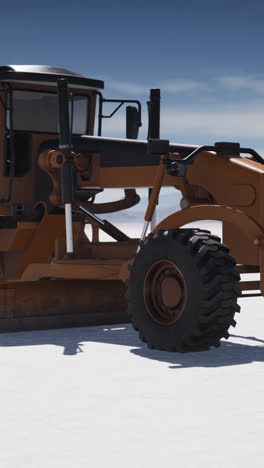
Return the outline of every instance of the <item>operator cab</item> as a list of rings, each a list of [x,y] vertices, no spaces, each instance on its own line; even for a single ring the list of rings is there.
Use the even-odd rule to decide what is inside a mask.
[[[47,189],[44,185],[50,183],[43,177],[39,177],[39,171],[41,171],[36,162],[40,147],[47,141],[58,141],[58,110],[57,79],[66,77],[70,94],[69,104],[70,124],[73,135],[93,135],[96,98],[96,93],[104,87],[103,81],[87,78],[81,75],[65,69],[55,67],[28,65],[12,65],[10,66],[0,66],[0,158],[2,159],[0,167],[0,216],[16,215],[17,206],[27,219],[32,216],[32,208],[42,197],[46,198]],[[15,163],[12,168],[12,154]],[[10,187],[10,179],[12,179],[12,191]]]

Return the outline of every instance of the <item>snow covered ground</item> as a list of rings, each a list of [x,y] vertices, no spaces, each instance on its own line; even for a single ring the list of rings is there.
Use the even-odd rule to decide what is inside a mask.
[[[262,298],[240,299],[242,310],[236,317],[238,324],[228,341],[223,340],[221,347],[208,352],[184,354],[172,353],[149,350],[140,340],[130,324],[4,334],[0,335],[0,370],[1,380],[0,411],[0,468],[171,468],[249,468],[262,467],[264,463],[263,431],[264,421],[263,389],[264,335],[264,304]]]
[[[4,334],[0,336],[1,408],[0,468],[73,468],[78,467],[155,468],[168,467],[235,468],[262,467],[264,458],[263,436],[264,410],[263,406],[264,318],[263,298],[257,299],[244,299],[237,326],[228,341],[223,340],[221,348],[202,353],[178,354],[149,350],[138,338],[131,325],[106,326]]]

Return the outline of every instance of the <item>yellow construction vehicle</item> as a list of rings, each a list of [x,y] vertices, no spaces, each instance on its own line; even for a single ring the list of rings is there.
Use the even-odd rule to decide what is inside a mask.
[[[142,338],[150,347],[181,352],[206,349],[219,345],[221,337],[227,338],[229,326],[235,325],[234,314],[240,310],[236,300],[242,295],[256,295],[252,291],[264,292],[263,232],[264,228],[264,168],[262,156],[250,148],[241,148],[239,144],[222,142],[201,147],[162,140],[159,133],[160,91],[151,89],[148,105],[149,115],[148,140],[137,140],[138,130],[141,125],[141,103],[137,101],[106,99],[102,94],[104,83],[60,68],[18,65],[0,67],[0,272],[0,331],[8,331],[117,322],[130,319]],[[147,187],[152,189],[140,239],[134,239],[105,219],[109,213],[130,208],[139,202],[137,187]],[[162,220],[148,236],[147,232],[161,188],[173,186],[182,193],[181,209]],[[126,103],[126,139],[102,137],[102,120],[113,115]],[[223,221],[223,242],[208,231],[184,227],[190,222],[209,219]],[[124,188],[124,198],[114,202],[96,203],[96,195],[106,188]],[[240,281],[240,273],[260,273],[260,281]],[[113,242],[99,242],[100,229],[112,236]],[[116,106],[111,115],[103,115],[104,105],[109,102]],[[89,239],[85,232],[87,223],[92,227],[92,235]],[[95,123],[98,130],[94,136]]]

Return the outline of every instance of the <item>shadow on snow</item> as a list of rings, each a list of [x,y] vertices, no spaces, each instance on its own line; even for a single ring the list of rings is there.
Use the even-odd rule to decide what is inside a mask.
[[[213,348],[209,351],[205,352],[189,353],[184,354],[167,352],[148,349],[146,345],[140,341],[137,334],[130,324],[111,326],[88,327],[65,329],[0,334],[0,347],[53,345],[63,347],[63,354],[70,356],[83,352],[83,347],[85,344],[85,352],[89,352],[89,343],[102,343],[133,347],[130,352],[137,356],[157,361],[168,363],[171,369],[181,368],[208,367],[219,367],[246,364],[253,362],[264,362],[264,341],[255,337],[249,336],[245,336],[231,335],[228,341],[223,340],[220,348]],[[232,338],[246,340],[256,344],[237,343],[232,341]]]

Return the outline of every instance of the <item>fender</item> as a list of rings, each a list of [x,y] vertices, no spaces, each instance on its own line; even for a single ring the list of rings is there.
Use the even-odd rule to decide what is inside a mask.
[[[264,238],[264,231],[258,223],[243,212],[232,208],[218,205],[198,205],[177,211],[162,220],[155,228],[152,233],[156,234],[161,229],[176,229],[194,221],[207,220],[216,220],[226,222],[233,224],[245,233],[249,240],[259,246]]]

